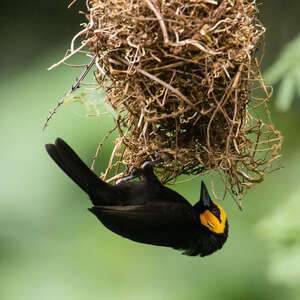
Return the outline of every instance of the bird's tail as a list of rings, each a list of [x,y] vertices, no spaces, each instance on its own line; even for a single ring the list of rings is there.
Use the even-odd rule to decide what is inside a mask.
[[[68,144],[61,139],[57,138],[54,144],[46,144],[45,147],[48,153],[55,162],[80,188],[91,196],[91,189],[101,186],[108,187],[109,185],[97,177],[86,165],[71,148]]]

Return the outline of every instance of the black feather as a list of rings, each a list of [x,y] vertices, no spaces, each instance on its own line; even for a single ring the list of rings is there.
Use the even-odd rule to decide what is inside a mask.
[[[201,188],[204,199],[202,199],[193,207],[186,199],[176,192],[162,185],[153,172],[152,164],[147,164],[138,172],[142,177],[140,181],[121,183],[115,186],[108,184],[98,178],[63,140],[58,138],[54,144],[49,144],[45,146],[48,153],[60,168],[83,190],[88,194],[94,206],[89,209],[106,227],[117,234],[137,242],[161,246],[171,247],[176,249],[183,250],[185,254],[193,256],[198,255],[202,256],[210,254],[222,247],[227,238],[228,225],[226,221],[226,230],[221,234],[216,234],[201,224],[199,214],[205,209],[209,209],[211,200],[205,186]],[[204,198],[203,193],[204,187],[206,192]]]

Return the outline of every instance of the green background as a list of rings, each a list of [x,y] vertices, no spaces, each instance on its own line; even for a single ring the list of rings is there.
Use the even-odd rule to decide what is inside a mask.
[[[59,136],[69,142],[89,165],[99,142],[111,126],[110,118],[86,118],[84,108],[77,104],[62,107],[50,122],[49,128],[43,133],[42,126],[49,111],[71,86],[82,70],[61,66],[48,73],[45,69],[63,56],[74,34],[80,30],[79,24],[86,20],[77,12],[85,7],[79,3],[67,11],[67,1],[15,1],[11,3],[3,3],[0,18],[1,25],[0,126],[1,130],[0,159],[0,299],[7,300],[32,299],[106,299],[173,300],[182,299],[229,300],[266,299],[299,299],[297,287],[275,280],[270,273],[272,261],[272,248],[264,236],[279,229],[276,224],[264,232],[264,227],[256,225],[285,202],[290,194],[298,188],[300,171],[299,106],[296,101],[287,113],[278,112],[271,104],[274,124],[285,136],[282,161],[284,168],[267,176],[264,182],[251,190],[244,200],[244,211],[240,212],[229,197],[222,205],[226,210],[230,224],[229,238],[223,249],[208,257],[194,258],[183,256],[174,250],[135,243],[117,236],[105,229],[87,210],[90,205],[86,195],[58,169],[45,153],[44,144],[52,141]],[[268,0],[261,7],[261,18],[267,29],[264,69],[277,59],[282,48],[299,33],[300,25],[298,15],[300,4],[296,1],[274,1]],[[199,199],[200,179],[173,187],[193,203]],[[109,141],[97,162],[97,172],[103,170],[107,163],[112,146]],[[293,267],[300,269],[300,260]],[[76,60],[85,63],[84,56]]]

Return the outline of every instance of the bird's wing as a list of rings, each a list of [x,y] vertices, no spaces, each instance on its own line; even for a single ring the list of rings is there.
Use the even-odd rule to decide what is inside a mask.
[[[110,206],[93,206],[90,210],[107,228],[120,235],[139,242],[157,245],[174,246],[179,240],[183,239],[185,232],[189,232],[191,228],[197,224],[198,219],[196,214],[192,207],[188,205],[180,203],[171,203],[163,202],[159,203],[149,203],[142,205]]]
[[[123,203],[118,204],[131,205],[138,205],[146,203],[152,204],[157,203],[164,207],[168,203],[179,203],[183,205],[190,206],[190,204],[185,198],[175,191],[165,186],[160,183],[159,184],[155,183],[152,184],[145,180],[140,181],[123,183],[116,186],[118,192],[119,190],[119,194],[125,196],[127,200],[123,199]],[[136,207],[138,210],[143,208]],[[149,206],[148,209],[152,209]]]

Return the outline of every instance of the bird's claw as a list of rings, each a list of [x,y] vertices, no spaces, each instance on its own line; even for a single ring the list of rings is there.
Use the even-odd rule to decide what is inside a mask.
[[[116,185],[118,185],[122,183],[124,183],[130,180],[141,176],[142,174],[142,170],[140,169],[135,168],[131,170],[130,175],[123,178],[119,179],[116,181]]]
[[[148,167],[149,166],[153,167],[154,166],[164,161],[163,160],[163,159],[160,158],[153,161],[146,161],[142,164],[141,169],[144,169]]]
[[[116,185],[118,185],[122,183],[124,183],[132,179],[142,176],[145,169],[149,167],[152,167],[164,161],[160,158],[153,161],[146,161],[142,164],[141,168],[133,168],[131,171],[129,176],[119,179],[116,181]],[[160,152],[156,151],[155,155],[155,159],[159,157],[159,153]]]

